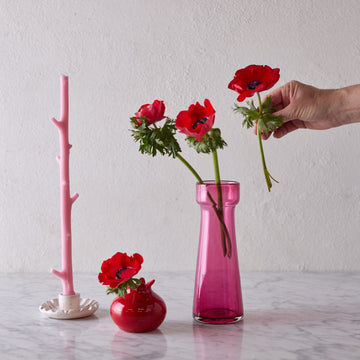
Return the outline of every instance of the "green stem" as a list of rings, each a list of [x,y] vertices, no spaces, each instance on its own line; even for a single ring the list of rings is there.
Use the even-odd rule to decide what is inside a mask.
[[[217,185],[220,185],[221,183],[219,167],[218,157],[217,155],[217,151],[215,150],[212,151],[213,161],[215,177],[215,181]]]
[[[218,209],[220,223],[221,233],[221,240],[224,258],[226,256],[231,257],[231,242],[229,238],[227,239],[226,233],[226,226],[224,222],[223,209],[223,203],[221,183],[219,164],[218,158],[216,150],[213,150],[212,153],[214,169],[215,178],[215,182],[217,186]],[[228,246],[226,241],[227,240],[228,240]]]
[[[263,148],[262,144],[261,131],[259,125],[257,128],[257,133],[259,145],[261,156],[262,164],[265,177],[269,193],[271,190],[272,184],[270,179],[268,171],[266,165]]]
[[[267,169],[265,159],[263,147],[262,143],[261,130],[259,125],[258,123],[257,129],[257,133],[259,145],[261,156],[262,164],[265,177],[269,193],[271,190],[272,184],[271,180],[272,178],[275,182],[279,182],[273,178]],[[259,112],[260,118],[258,119],[262,119],[262,105],[261,98],[259,92],[256,92],[258,98],[259,106]]]
[[[215,181],[217,185],[218,201],[219,205],[217,209],[215,201],[211,197],[210,193],[208,193],[209,198],[212,202],[215,213],[219,220],[221,229],[221,234],[222,244],[224,256],[231,257],[231,244],[230,237],[228,231],[224,222],[223,213],[223,207],[221,185],[220,174],[217,154],[215,150],[213,153],[213,158],[215,173]],[[187,160],[182,157],[178,152],[177,157],[191,172],[196,178],[198,182],[202,184],[204,182],[200,176]],[[228,247],[227,249],[226,242],[226,238],[228,242]]]
[[[259,106],[259,113],[262,118],[262,105],[261,98],[259,92],[256,92],[258,98]]]
[[[178,153],[177,152],[177,157],[191,172],[196,178],[199,183],[203,183],[203,181],[199,174],[196,171],[182,156]]]

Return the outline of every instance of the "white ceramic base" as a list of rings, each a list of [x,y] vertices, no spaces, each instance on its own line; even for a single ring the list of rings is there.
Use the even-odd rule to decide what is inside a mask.
[[[81,299],[80,294],[76,294],[71,296],[64,296],[59,293],[59,298],[47,301],[40,306],[39,310],[49,318],[60,319],[66,320],[67,319],[73,319],[86,317],[91,315],[98,309],[99,305],[97,301],[88,299]]]

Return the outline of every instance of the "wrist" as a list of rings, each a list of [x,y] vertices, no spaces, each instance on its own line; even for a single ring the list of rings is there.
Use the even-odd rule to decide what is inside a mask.
[[[333,92],[330,98],[331,103],[330,106],[331,118],[339,125],[344,125],[353,123],[360,122],[360,85],[355,85],[347,87],[334,90],[330,90]]]

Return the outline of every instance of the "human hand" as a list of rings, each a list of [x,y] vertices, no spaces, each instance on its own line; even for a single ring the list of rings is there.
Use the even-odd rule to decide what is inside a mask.
[[[306,85],[297,81],[292,81],[274,90],[271,94],[272,98],[271,108],[272,107],[278,110],[273,114],[283,116],[283,123],[272,135],[276,138],[280,138],[289,133],[295,130],[302,128],[321,130],[328,129],[342,125],[334,115],[333,104],[336,90],[325,90],[316,88],[312,86]],[[266,135],[264,133],[261,138],[267,139],[271,134]]]

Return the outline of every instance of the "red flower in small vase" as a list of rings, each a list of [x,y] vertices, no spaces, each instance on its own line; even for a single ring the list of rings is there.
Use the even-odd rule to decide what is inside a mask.
[[[176,119],[176,126],[179,130],[182,133],[192,137],[195,137],[197,141],[200,141],[203,137],[212,127],[214,123],[215,117],[215,111],[208,99],[204,99],[204,107],[198,102],[195,104],[190,105],[189,109],[179,113]]]
[[[165,110],[165,106],[163,101],[156,100],[151,104],[146,104],[141,106],[139,110],[135,113],[134,117],[137,121],[140,126],[142,123],[141,117],[145,117],[146,119],[147,125],[150,125],[165,118],[164,114]]]
[[[229,83],[228,88],[237,92],[239,95],[237,99],[240,103],[248,97],[252,97],[256,92],[264,91],[269,89],[279,80],[280,76],[280,69],[276,68],[272,69],[272,68],[266,65],[250,65],[246,67],[237,71],[233,80]]]
[[[99,273],[98,278],[99,282],[104,285],[108,285],[114,289],[124,282],[130,279],[140,271],[141,267],[142,262],[143,264],[143,258],[140,254],[136,253],[129,257],[126,253],[117,252],[117,253],[107,260],[102,263],[101,269],[101,273]]]

